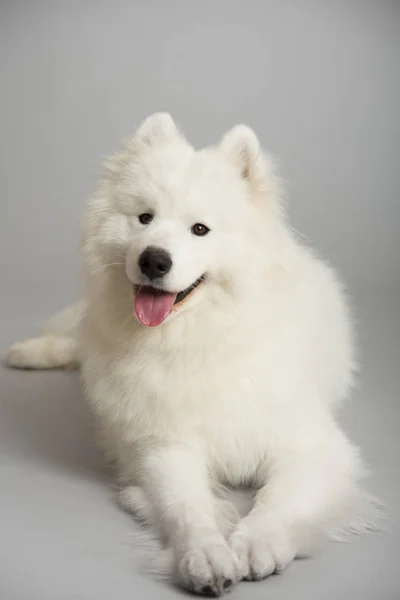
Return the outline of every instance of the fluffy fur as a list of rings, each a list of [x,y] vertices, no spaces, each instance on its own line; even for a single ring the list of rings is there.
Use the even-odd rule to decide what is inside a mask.
[[[116,156],[107,161],[99,186],[86,209],[83,246],[86,275],[85,302],[48,325],[50,333],[10,348],[8,359],[11,366],[39,368],[69,366],[80,360],[86,395],[97,419],[108,456],[116,461],[121,504],[155,527],[171,549],[175,576],[182,585],[198,593],[220,595],[242,579],[261,579],[284,568],[296,557],[307,555],[323,540],[352,528],[367,529],[374,509],[357,485],[363,473],[357,450],[336,424],[337,407],[348,395],[355,363],[351,322],[342,288],[334,271],[298,241],[287,223],[273,166],[261,149],[255,133],[243,125],[230,130],[217,146],[195,151],[178,130],[169,114],[150,116]],[[157,327],[148,327],[138,322],[133,309],[136,286],[145,283],[137,262],[143,249],[155,245],[169,251],[174,265],[161,285],[168,291],[182,291],[204,274],[206,280]],[[256,489],[254,505],[249,514],[237,521],[232,505],[215,497],[219,485]],[[201,222],[211,229],[207,236],[197,237],[191,233],[192,224]],[[150,212],[155,218],[148,226],[140,223],[138,215]]]

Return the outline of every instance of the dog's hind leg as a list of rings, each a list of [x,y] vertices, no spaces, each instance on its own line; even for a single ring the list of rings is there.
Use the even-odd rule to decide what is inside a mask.
[[[57,337],[50,335],[33,338],[15,344],[9,349],[6,360],[7,364],[11,367],[23,369],[59,369],[72,370],[79,367],[77,344],[76,339],[65,337]]]
[[[68,307],[54,316],[45,323],[41,336],[29,339],[13,345],[9,350],[6,359],[7,364],[11,367],[23,369],[60,369],[71,370],[79,367],[77,335],[80,322],[85,309],[85,303],[82,301]]]

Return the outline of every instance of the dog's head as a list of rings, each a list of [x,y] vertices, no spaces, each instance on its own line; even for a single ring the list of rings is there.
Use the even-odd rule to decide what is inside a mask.
[[[110,269],[120,269],[123,262],[125,283],[132,293],[136,316],[143,325],[158,326],[167,318],[196,305],[208,291],[223,286],[225,290],[235,286],[245,273],[258,275],[256,266],[267,258],[257,255],[264,250],[258,242],[267,236],[273,222],[280,214],[276,183],[271,166],[261,151],[256,135],[246,126],[237,126],[228,132],[218,146],[195,151],[180,133],[169,114],[159,113],[148,118],[118,154],[108,161],[99,191],[90,202],[87,215],[85,241],[87,270],[92,277],[102,276]]]

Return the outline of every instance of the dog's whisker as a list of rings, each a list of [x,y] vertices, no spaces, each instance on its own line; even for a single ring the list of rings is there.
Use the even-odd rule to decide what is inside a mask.
[[[124,267],[126,263],[125,262],[117,262],[104,264],[100,265],[96,268],[91,271],[94,274],[98,274],[107,271],[108,268],[119,266]]]

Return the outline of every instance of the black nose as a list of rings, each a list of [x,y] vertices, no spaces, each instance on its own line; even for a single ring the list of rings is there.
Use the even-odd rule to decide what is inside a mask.
[[[139,266],[142,273],[147,276],[150,281],[165,276],[170,270],[172,266],[172,261],[168,252],[160,248],[150,246],[143,251],[139,258]]]

